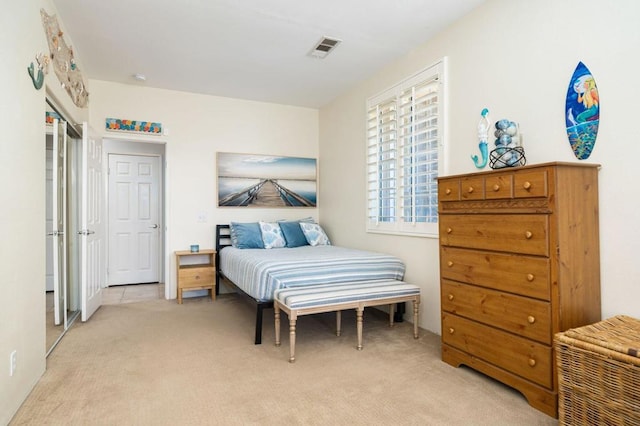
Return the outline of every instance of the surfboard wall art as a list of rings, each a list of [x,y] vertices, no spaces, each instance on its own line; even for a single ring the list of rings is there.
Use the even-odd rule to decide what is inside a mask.
[[[599,124],[599,95],[595,80],[590,71],[582,62],[579,62],[571,78],[567,92],[565,114],[567,135],[572,149],[577,159],[582,160],[586,159],[590,156],[595,144],[597,136]]]

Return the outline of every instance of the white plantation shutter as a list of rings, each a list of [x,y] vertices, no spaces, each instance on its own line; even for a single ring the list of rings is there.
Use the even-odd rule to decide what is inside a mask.
[[[437,235],[437,181],[439,166],[442,162],[444,121],[443,108],[444,63],[440,62],[367,101],[367,181],[368,185],[367,230],[373,232],[385,232],[424,235]]]

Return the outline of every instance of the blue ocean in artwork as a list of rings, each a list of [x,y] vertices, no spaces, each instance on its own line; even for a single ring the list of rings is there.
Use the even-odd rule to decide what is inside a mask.
[[[566,100],[565,117],[568,139],[575,156],[581,160],[586,159],[591,155],[596,141],[599,124],[600,103],[598,90],[596,85],[595,80],[590,71],[582,62],[579,62],[571,78],[567,92]]]

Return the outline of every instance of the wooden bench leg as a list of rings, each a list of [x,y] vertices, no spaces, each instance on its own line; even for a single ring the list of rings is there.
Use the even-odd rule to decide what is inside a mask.
[[[291,363],[295,362],[295,351],[296,329],[296,318],[293,314],[293,313],[289,316],[291,316],[290,321],[289,333],[290,347],[290,357],[289,362]]]
[[[341,311],[339,310],[337,311],[336,312],[336,336],[338,336],[338,338],[341,334]]]
[[[363,348],[362,342],[363,326],[363,316],[364,308],[359,306],[356,310],[357,314],[357,340],[358,338],[357,350],[362,350]]]
[[[420,301],[418,296],[413,302],[414,318],[413,324],[414,328],[414,339],[418,339],[419,335],[418,326],[419,313],[419,309]]]
[[[275,327],[275,346],[279,347],[281,345],[280,338],[280,326],[281,322],[280,315],[280,309],[277,303],[277,301],[274,305]]]

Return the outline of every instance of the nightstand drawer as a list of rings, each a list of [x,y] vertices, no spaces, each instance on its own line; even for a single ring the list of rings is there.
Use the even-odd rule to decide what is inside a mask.
[[[516,214],[488,215],[479,214],[475,215],[440,215],[440,235],[441,245],[503,251],[526,254],[548,256],[549,252],[548,235],[548,215]]]
[[[181,268],[178,272],[179,287],[184,288],[210,286],[214,285],[215,269],[211,267],[188,267],[186,268]]]
[[[441,246],[440,255],[440,269],[442,278],[446,278],[464,283],[477,285],[545,300],[550,300],[549,258],[514,254],[509,254]]]
[[[467,353],[547,388],[552,388],[553,384],[552,377],[552,351],[551,347],[484,325],[451,314],[443,313],[442,318],[442,336],[443,342]]]
[[[479,287],[457,283],[443,279],[441,290],[441,304],[442,310],[489,325],[550,345],[552,341],[551,328],[551,310],[549,302],[542,301]]]

